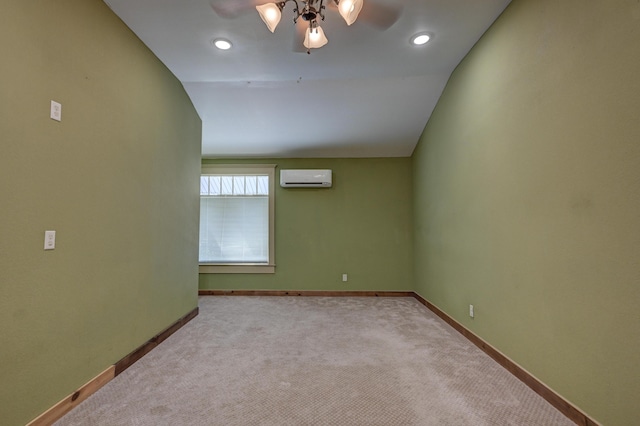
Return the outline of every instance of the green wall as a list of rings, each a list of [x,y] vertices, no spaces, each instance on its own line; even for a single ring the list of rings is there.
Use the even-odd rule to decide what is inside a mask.
[[[199,174],[201,122],[179,82],[100,0],[29,1],[11,0],[1,2],[0,23],[0,320],[2,327],[0,349],[0,424],[19,425],[27,423],[192,309],[197,305],[198,178]],[[57,230],[56,250],[43,251],[45,230]],[[62,123],[49,119],[50,99],[62,103]]]
[[[276,274],[201,274],[199,282],[202,289],[381,290],[416,290],[595,418],[607,425],[631,425],[640,415],[636,401],[640,388],[637,354],[640,350],[640,316],[634,306],[640,298],[640,120],[636,119],[640,106],[640,2],[628,0],[602,2],[515,0],[454,72],[412,159],[325,159],[205,160],[209,162],[275,163],[281,168],[332,168],[333,189],[276,189]],[[28,1],[4,1],[0,18],[0,149],[0,319],[4,325],[0,355],[0,418],[3,424],[18,425],[29,421],[196,306],[200,121],[181,85],[100,0]],[[50,99],[63,104],[63,121],[59,123],[48,118]],[[44,230],[57,230],[56,250],[43,251]],[[469,303],[475,304],[476,319],[467,317]]]
[[[636,1],[514,0],[454,72],[425,130],[413,158],[414,173],[415,275],[417,292],[448,313],[596,419],[607,425],[634,425],[640,417],[640,364],[637,357],[640,352],[640,219],[640,4]],[[475,304],[475,320],[468,317],[468,304]]]
[[[276,274],[200,274],[200,289],[259,289],[282,290],[369,291],[412,290],[411,203],[411,160],[407,158],[386,158],[382,159],[286,159],[223,161],[229,163],[264,163],[277,164],[276,178],[279,183],[279,169],[328,168],[333,170],[333,187],[326,189],[285,189],[276,184],[276,241]],[[348,282],[342,282],[342,273],[348,273]],[[216,163],[212,159],[204,163]]]

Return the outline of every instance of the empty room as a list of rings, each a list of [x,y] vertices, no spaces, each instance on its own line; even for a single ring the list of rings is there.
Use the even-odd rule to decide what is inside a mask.
[[[640,1],[628,0],[582,2],[577,0],[302,0],[271,3],[249,0],[3,0],[0,9],[0,319],[0,425],[43,425],[634,425],[640,417],[640,313]]]

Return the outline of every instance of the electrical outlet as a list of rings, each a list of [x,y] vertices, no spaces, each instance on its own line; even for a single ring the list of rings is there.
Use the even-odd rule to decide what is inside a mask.
[[[62,107],[60,103],[51,100],[50,114],[50,118],[57,121],[61,121],[61,111]]]
[[[343,282],[347,282],[348,280],[348,274],[344,273],[343,275],[342,273],[342,280]]]
[[[472,318],[474,318],[474,307],[471,303],[469,306],[469,316]]]
[[[56,231],[45,231],[44,250],[51,250],[55,249],[55,243]]]

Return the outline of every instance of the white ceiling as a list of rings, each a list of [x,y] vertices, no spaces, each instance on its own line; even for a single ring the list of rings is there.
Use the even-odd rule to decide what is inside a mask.
[[[293,7],[288,3],[282,13],[282,20],[274,34],[270,33],[252,6],[233,18],[219,16],[211,6],[247,4],[256,0],[104,0],[108,5],[182,82],[203,122],[202,153],[204,157],[355,157],[410,156],[452,71],[511,0],[366,0],[359,20],[349,27],[334,9],[327,8],[325,22],[320,22],[330,43],[308,53],[294,51]],[[377,6],[393,7],[400,11],[399,19],[385,31],[368,23],[362,15]],[[409,45],[411,35],[422,31],[430,32],[433,40],[421,47]],[[210,42],[216,37],[224,37],[234,43],[230,51],[219,51]]]

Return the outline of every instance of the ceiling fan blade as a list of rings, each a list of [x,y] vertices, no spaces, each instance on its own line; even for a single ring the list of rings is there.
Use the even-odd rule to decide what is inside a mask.
[[[234,19],[258,5],[268,2],[268,0],[210,0],[210,5],[216,14],[222,18],[229,19]]]
[[[305,32],[308,27],[308,23],[302,19],[298,19],[298,20],[294,26],[293,45],[293,51],[300,53],[308,53],[308,49],[304,46]]]
[[[391,27],[399,19],[402,12],[402,6],[398,5],[393,6],[380,4],[365,0],[361,11],[358,18],[380,29],[385,30]]]

